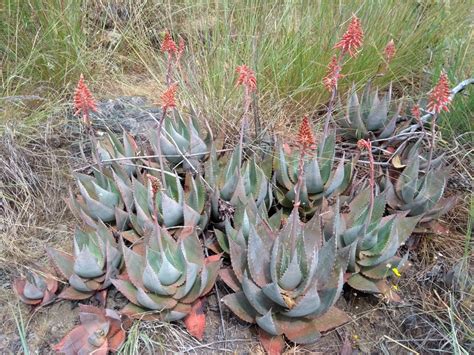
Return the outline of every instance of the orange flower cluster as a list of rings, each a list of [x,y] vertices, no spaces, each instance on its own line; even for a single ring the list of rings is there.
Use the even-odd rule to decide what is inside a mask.
[[[90,125],[89,113],[92,111],[96,112],[97,108],[95,100],[92,95],[85,82],[82,74],[81,73],[79,81],[74,94],[74,115],[79,116],[81,114],[85,125]]]
[[[236,69],[237,74],[238,72],[238,76],[236,86],[241,85],[245,86],[248,90],[250,92],[256,91],[257,85],[257,83],[254,71],[244,64],[245,65],[238,66]]]
[[[173,83],[167,90],[166,89],[160,97],[161,101],[161,105],[163,110],[166,110],[170,108],[176,107],[175,95],[177,91],[177,83]]]
[[[418,104],[416,104],[412,107],[411,112],[411,113],[416,120],[419,121],[421,116],[421,112],[420,107]]]
[[[161,45],[161,51],[164,52],[168,53],[170,56],[178,52],[178,48],[177,48],[176,44],[172,38],[169,32],[170,31],[166,31],[163,41]]]
[[[341,40],[336,44],[334,48],[340,48],[344,53],[348,52],[351,57],[355,57],[357,55],[357,51],[362,45],[364,34],[361,25],[360,20],[357,16],[353,15],[351,22],[347,30],[344,34]]]
[[[358,149],[362,151],[366,149],[370,152],[372,148],[372,144],[370,140],[360,139],[357,143],[357,145]]]
[[[450,95],[451,93],[449,86],[448,78],[446,73],[442,73],[438,82],[436,86],[432,90],[429,96],[429,101],[427,107],[428,110],[435,113],[439,113],[443,110],[449,112],[448,104],[450,103],[451,99]]]
[[[331,61],[328,66],[327,76],[323,78],[323,83],[327,90],[330,92],[337,88],[338,79],[342,77],[340,73],[341,69],[342,69],[338,62],[338,58],[334,55]]]
[[[316,149],[315,139],[308,119],[306,115],[302,120],[297,137],[297,143],[303,151],[304,150],[312,150]]]
[[[152,189],[153,196],[155,196],[157,192],[161,190],[161,183],[159,179],[154,176],[150,174],[146,174],[146,177],[150,182]]]
[[[396,48],[393,39],[387,43],[387,44],[384,50],[384,57],[387,63],[391,62],[391,61],[394,57],[396,53]]]

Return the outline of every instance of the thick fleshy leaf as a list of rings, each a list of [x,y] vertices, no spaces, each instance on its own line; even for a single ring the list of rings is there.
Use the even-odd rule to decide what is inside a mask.
[[[256,322],[255,318],[259,315],[258,314],[248,301],[247,298],[243,292],[237,292],[235,293],[226,295],[222,298],[222,302],[239,318],[244,321],[250,323],[254,323]]]
[[[274,319],[272,315],[272,311],[271,309],[262,316],[256,318],[256,321],[259,327],[269,334],[273,336],[277,336],[283,334]]]
[[[320,333],[317,329],[316,325],[313,321],[302,318],[290,318],[279,316],[277,320],[278,325],[282,332],[289,340],[297,344],[310,344],[316,342],[320,337]]]
[[[137,297],[137,288],[130,282],[125,280],[117,279],[113,279],[112,282],[115,287],[121,293],[131,302],[135,304],[138,304]]]
[[[220,270],[219,271],[219,275],[222,280],[229,287],[235,292],[237,292],[241,291],[241,286],[240,282],[235,275],[235,274],[232,269],[233,268],[224,268]]]
[[[250,226],[248,241],[248,255],[247,257],[248,269],[252,278],[256,283],[259,287],[263,287],[264,285],[269,283],[271,279],[270,272],[270,253],[262,239],[253,226]]]
[[[280,288],[277,283],[273,282],[263,287],[262,288],[263,293],[270,299],[281,306],[287,308],[288,306],[287,302],[285,300],[282,295],[284,291],[280,289]]]
[[[247,274],[245,272],[242,282],[242,289],[248,301],[256,311],[263,315],[267,313],[269,309],[275,309],[276,305],[268,298],[266,296],[260,288],[256,285],[249,279]]]
[[[281,277],[280,276],[279,284],[283,289],[288,290],[292,290],[298,286],[302,282],[303,278],[303,274],[301,269],[299,263],[298,257],[295,250],[295,253],[292,258],[287,268]]]
[[[281,313],[288,317],[304,317],[315,312],[319,308],[320,304],[320,298],[318,292],[317,285],[313,285],[315,286],[309,288],[306,293],[299,299],[294,307],[289,311]]]
[[[95,292],[91,292],[87,293],[85,292],[81,292],[77,290],[72,287],[67,287],[63,289],[63,290],[58,296],[58,298],[62,299],[73,300],[84,300],[89,298],[94,295]]]
[[[277,355],[282,354],[286,344],[283,336],[273,336],[269,334],[263,330],[259,328],[258,337],[260,342],[268,355]]]
[[[148,309],[155,310],[159,311],[173,308],[178,302],[172,298],[168,296],[161,296],[151,293],[146,293],[142,288],[138,288],[136,294],[138,305]]]
[[[203,338],[206,325],[206,317],[204,311],[204,302],[202,298],[197,299],[192,305],[191,309],[187,316],[185,317],[184,321],[186,328],[190,334],[199,340],[202,340]]]
[[[351,321],[350,316],[345,312],[335,307],[331,307],[329,310],[319,317],[313,320],[315,327],[318,331],[323,333],[341,326],[346,323]]]
[[[358,273],[356,273],[351,276],[347,282],[351,287],[355,289],[363,292],[372,293],[379,293],[381,292],[374,281],[371,280]]]
[[[51,248],[47,248],[47,252],[53,262],[55,266],[58,270],[64,277],[68,279],[74,272],[74,259],[71,255],[61,251]]]

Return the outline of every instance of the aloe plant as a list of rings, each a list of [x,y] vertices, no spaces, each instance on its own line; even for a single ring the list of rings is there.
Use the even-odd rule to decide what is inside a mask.
[[[112,233],[102,222],[98,222],[96,228],[87,227],[83,229],[76,228],[74,239],[74,250],[73,255],[52,248],[48,248],[48,253],[50,257],[60,274],[68,280],[69,284],[57,297],[64,299],[77,300],[81,300],[89,298],[99,292],[104,291],[111,285],[111,280],[118,272],[122,257],[114,237]]]
[[[352,163],[344,164],[344,156],[339,162],[336,169],[332,171],[335,164],[335,134],[333,133],[321,141],[316,153],[306,157],[304,165],[303,185],[302,185],[299,198],[301,202],[300,210],[310,217],[321,204],[324,198],[329,198],[337,195],[342,192],[349,186],[352,175]],[[295,186],[298,180],[298,161],[297,152],[292,152],[291,156],[285,153],[281,144],[277,149],[277,153],[274,159],[274,173],[277,185],[275,194],[280,204],[286,208],[291,208],[295,199]]]
[[[441,160],[433,159],[429,165],[426,160],[423,161],[418,149],[414,149],[408,155],[406,162],[406,166],[396,179],[395,183],[392,183],[392,178],[388,175],[384,182],[387,192],[387,200],[388,204],[393,211],[406,211],[409,216],[421,216],[420,222],[424,223],[435,220],[448,211],[454,206],[456,200],[455,196],[448,198],[442,198],[446,187],[448,175],[450,169],[443,166]]]
[[[350,276],[347,282],[352,288],[365,292],[387,294],[389,290],[386,279],[394,274],[394,269],[400,269],[406,264],[408,253],[403,258],[397,255],[398,250],[411,234],[419,220],[419,217],[407,217],[405,213],[383,216],[386,208],[386,193],[382,193],[375,196],[373,210],[369,218],[369,201],[370,189],[363,189],[349,204],[349,212],[343,215],[339,215],[337,204],[334,212],[330,230],[335,232],[338,237],[340,248],[350,248],[350,255],[348,269]]]
[[[207,131],[207,137],[203,139],[199,134],[200,129],[195,112],[191,109],[190,118],[186,121],[177,110],[174,110],[174,119],[165,119],[161,139],[157,131],[151,131],[148,137],[152,148],[156,154],[163,154],[173,169],[180,166],[186,171],[190,170],[195,171],[199,170],[200,163],[205,159],[208,154],[210,145],[211,134]],[[159,143],[162,151],[157,147]]]
[[[79,304],[80,311],[79,316],[81,324],[77,326],[70,332],[57,344],[52,347],[58,353],[70,355],[79,354],[106,354],[110,351],[117,352],[125,340],[126,334],[121,317],[116,311],[109,309],[103,309],[87,305]]]
[[[132,227],[138,235],[143,235],[152,230],[155,216],[155,207],[157,214],[159,223],[164,227],[174,229],[181,234],[197,229],[202,230],[207,226],[208,220],[207,196],[203,178],[198,174],[195,178],[187,172],[183,188],[179,175],[166,175],[166,188],[163,188],[158,191],[153,191],[152,185],[148,178],[143,178],[143,184],[139,179],[132,178],[131,186],[122,185],[120,189],[124,201],[126,201],[127,211],[131,211],[128,216]]]
[[[347,107],[345,114],[337,120],[339,131],[345,139],[355,142],[360,139],[370,138],[371,140],[384,139],[393,136],[397,128],[397,122],[401,109],[401,103],[395,111],[390,110],[392,94],[392,88],[391,84],[388,91],[381,99],[377,90],[371,93],[371,87],[370,82],[366,85],[360,101],[354,86],[345,106]]]
[[[241,229],[235,238],[229,238],[232,270],[220,273],[225,282],[236,292],[223,297],[223,301],[239,318],[250,323],[255,323],[271,336],[285,336],[291,341],[304,344],[316,341],[320,335],[320,331],[329,329],[348,320],[347,315],[333,307],[341,292],[347,260],[336,249],[336,238],[332,237],[325,242],[319,215],[315,215],[305,226],[293,215],[299,213],[294,209],[283,229],[274,231],[261,224],[256,226],[250,224],[248,240],[244,237]]]
[[[123,193],[121,189],[129,188],[131,182],[127,172],[118,165],[114,163],[110,168],[101,170],[93,169],[93,175],[75,174],[80,193],[76,198],[71,191],[68,204],[74,215],[85,223],[90,226],[94,226],[97,221],[101,221],[105,223],[116,223],[119,229],[125,228],[128,222],[129,215],[126,209],[126,201],[123,197]]]
[[[129,158],[134,158],[138,156],[139,148],[134,138],[130,134],[123,130],[122,143],[119,139],[113,132],[108,132],[105,140],[99,141],[97,150],[100,158],[103,163],[103,166],[109,166],[112,164],[106,161],[115,159],[117,164],[121,165],[128,175],[136,175],[136,165],[137,161],[134,159],[126,159]]]
[[[220,247],[225,253],[229,254],[229,238],[237,238],[238,231],[241,231],[244,238],[248,240],[251,225],[257,225],[264,224],[272,230],[279,230],[280,227],[283,221],[283,215],[282,210],[279,210],[269,217],[268,212],[264,205],[261,205],[259,209],[255,203],[256,202],[250,199],[245,203],[240,202],[235,208],[232,218],[228,216],[225,218],[223,230],[214,227],[214,231],[217,240]]]
[[[55,294],[58,288],[58,283],[54,276],[45,274],[44,273],[40,274],[36,272],[28,271],[25,276],[15,279],[13,283],[13,288],[20,300],[24,303],[35,306],[48,304],[55,298]]]
[[[225,219],[226,214],[223,210],[227,206],[232,212],[239,203],[245,203],[250,200],[254,201],[257,207],[265,206],[267,210],[273,205],[273,195],[270,182],[268,178],[267,168],[269,161],[264,161],[257,165],[255,158],[246,161],[241,165],[241,160],[240,146],[236,148],[230,157],[226,156],[218,161],[215,147],[212,147],[210,158],[206,165],[206,179],[213,190],[211,197],[211,214],[213,221],[218,222]]]
[[[122,243],[122,247],[127,274],[113,280],[114,286],[131,302],[121,312],[136,317],[143,317],[147,311],[149,317],[156,318],[166,321],[172,321],[179,320],[187,316],[191,310],[192,304],[209,292],[214,285],[220,265],[219,256],[205,258],[198,237],[195,232],[179,241],[174,240],[166,230],[160,227],[155,221],[153,231],[144,247],[143,254],[132,251]]]

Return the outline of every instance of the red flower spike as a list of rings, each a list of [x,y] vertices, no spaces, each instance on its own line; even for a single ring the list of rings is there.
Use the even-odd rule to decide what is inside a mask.
[[[90,91],[85,83],[84,78],[82,73],[81,75],[78,84],[75,90],[74,97],[74,115],[78,116],[81,115],[83,119],[83,121],[86,125],[90,125],[90,121],[89,117],[90,111],[96,112],[97,108],[95,100]]]
[[[159,179],[154,176],[150,174],[146,174],[146,178],[150,181],[151,186],[153,195],[154,197],[161,189],[161,183]]]
[[[412,107],[411,112],[414,118],[418,121],[420,120],[421,114],[420,106],[417,104],[416,104]]]
[[[396,48],[393,39],[387,43],[387,44],[384,50],[384,57],[387,63],[391,62],[391,61],[394,57],[396,53]]]
[[[310,149],[308,150],[312,150],[316,149],[315,139],[308,119],[306,115],[303,119],[301,124],[299,130],[297,138],[297,144],[299,145],[301,149],[305,150]]]
[[[177,89],[177,85],[178,84],[174,83],[160,96],[162,104],[162,109],[165,110],[171,108],[176,107],[175,96]]]
[[[347,30],[344,34],[341,40],[336,44],[334,48],[339,48],[344,52],[342,53],[348,52],[351,57],[355,57],[357,54],[357,50],[361,47],[363,40],[363,36],[364,36],[360,21],[360,20],[357,16],[353,15],[351,22]]]
[[[371,151],[372,147],[371,141],[369,140],[360,139],[357,143],[357,145],[358,149],[362,151],[366,149],[369,151]]]
[[[168,53],[170,56],[176,53],[177,53],[178,49],[176,45],[169,32],[170,31],[166,31],[163,41],[161,45],[161,51],[165,53]]]
[[[335,89],[337,89],[337,85],[338,81],[342,76],[340,73],[341,69],[342,69],[338,62],[338,58],[334,55],[331,60],[331,61],[328,66],[327,76],[323,78],[323,83],[326,88],[329,92],[331,92]]]
[[[449,86],[448,78],[446,73],[442,73],[438,82],[436,86],[432,90],[429,96],[429,101],[427,107],[428,110],[434,113],[439,113],[443,110],[447,112],[449,111],[448,105],[451,100],[451,96],[450,98],[451,92]]]
[[[245,86],[248,90],[250,92],[256,91],[257,85],[257,83],[254,71],[251,69],[246,65],[241,65],[236,68],[236,72],[237,72],[239,76],[238,75],[236,86],[241,85]]]

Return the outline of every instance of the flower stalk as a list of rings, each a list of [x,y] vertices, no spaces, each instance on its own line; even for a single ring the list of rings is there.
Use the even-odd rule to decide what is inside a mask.
[[[360,151],[367,150],[368,155],[369,159],[369,175],[370,195],[368,215],[368,221],[365,225],[365,229],[364,234],[366,234],[368,228],[371,222],[373,211],[375,200],[375,164],[372,152],[372,145],[371,141],[367,139],[367,140],[362,139],[357,142],[357,145]]]
[[[296,141],[299,151],[298,170],[298,179],[294,188],[295,196],[292,213],[293,219],[292,224],[291,255],[293,255],[295,248],[296,236],[296,228],[299,221],[299,208],[301,203],[300,198],[301,189],[303,184],[304,168],[305,156],[313,152],[316,148],[315,139],[307,116],[305,116],[302,121],[299,130]]]
[[[256,91],[257,85],[256,79],[254,71],[244,64],[245,65],[238,66],[236,69],[238,76],[236,84],[244,87],[244,95],[243,99],[244,111],[242,116],[239,140],[240,157],[239,158],[239,171],[240,173],[242,159],[243,149],[243,142],[245,131],[248,125],[248,116],[251,103],[251,93]]]
[[[427,172],[430,169],[434,150],[435,148],[435,133],[436,123],[439,113],[443,111],[449,112],[448,104],[451,102],[451,92],[449,88],[449,83],[448,79],[447,74],[443,72],[440,76],[439,80],[435,87],[432,90],[429,96],[429,101],[427,107],[427,109],[433,113],[433,117],[431,123],[431,142],[429,148],[429,156],[427,168]]]
[[[90,112],[97,112],[97,105],[95,100],[86,83],[85,82],[83,74],[81,74],[74,95],[74,115],[82,117],[82,123],[86,131],[90,138],[92,145],[93,158],[101,171],[102,167],[100,157],[97,150],[98,144],[95,134],[95,132],[90,119]]]
[[[362,46],[364,35],[361,25],[360,20],[357,16],[353,15],[347,30],[344,34],[341,39],[334,47],[340,49],[339,56],[333,56],[328,66],[328,71],[326,76],[323,80],[323,83],[326,88],[331,94],[330,100],[329,100],[327,113],[324,125],[324,137],[327,137],[329,129],[329,123],[331,119],[337,94],[337,85],[338,81],[342,76],[340,73],[342,69],[342,63],[347,52],[352,58],[356,57],[361,46]]]

